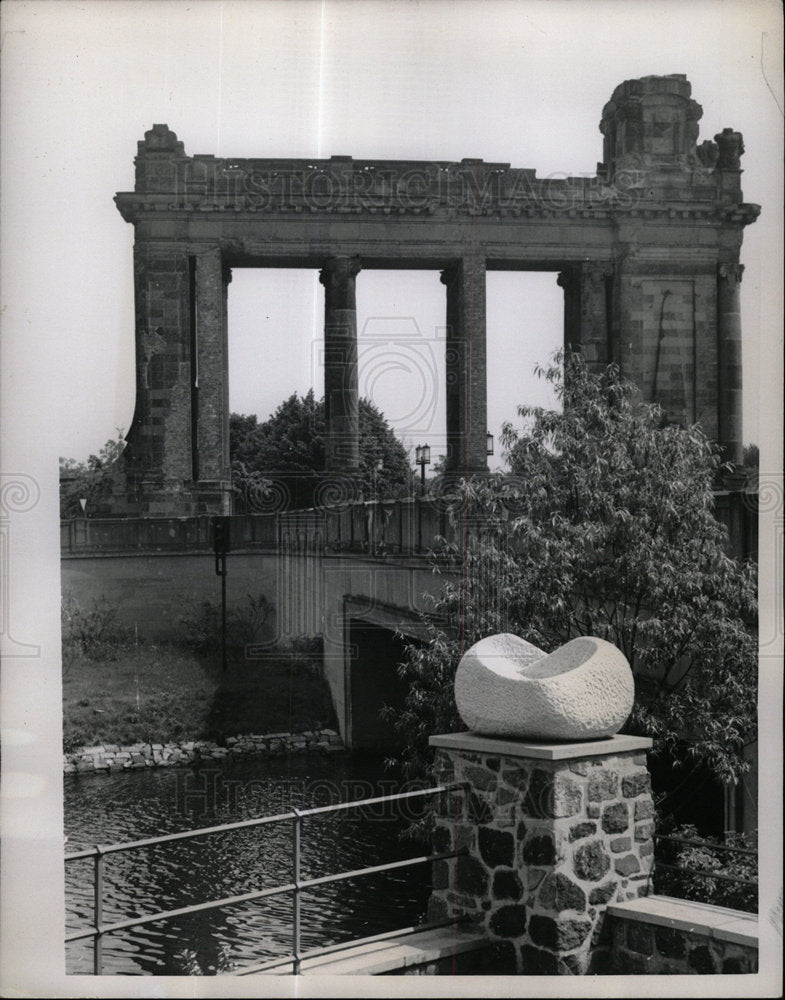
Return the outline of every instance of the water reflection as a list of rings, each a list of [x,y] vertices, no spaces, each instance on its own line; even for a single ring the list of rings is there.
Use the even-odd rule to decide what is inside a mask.
[[[69,853],[91,845],[123,842],[284,812],[292,807],[305,808],[393,792],[397,787],[379,759],[366,755],[295,755],[273,758],[255,757],[197,769],[152,769],[66,780],[65,823]],[[107,856],[105,863],[104,922],[289,883],[292,871],[292,825],[289,821]],[[194,951],[203,970],[216,963],[219,946],[225,942],[237,967],[291,952],[292,897],[289,893],[233,907],[180,917],[107,936],[104,941],[104,973],[181,975],[184,967],[176,956],[185,949]],[[429,890],[429,865],[359,878],[313,890],[302,897],[302,950],[417,923],[423,916]],[[423,806],[419,799],[394,808],[388,805],[310,817],[303,821],[302,878],[355,869],[426,853],[423,846],[399,834]],[[66,869],[67,930],[72,933],[93,923],[92,860],[69,863]],[[68,973],[92,972],[92,941],[72,942],[67,948]]]

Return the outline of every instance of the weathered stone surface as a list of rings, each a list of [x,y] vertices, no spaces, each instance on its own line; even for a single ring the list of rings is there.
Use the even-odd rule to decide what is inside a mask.
[[[437,824],[434,828],[431,840],[434,853],[444,853],[452,849],[453,843],[453,838],[451,829],[447,826],[442,824]]]
[[[429,897],[426,914],[428,922],[438,923],[450,919],[453,915],[452,909],[445,898],[433,894]]]
[[[599,819],[601,810],[599,804],[594,802],[589,802],[586,808],[586,812],[587,816],[591,819]]]
[[[596,833],[598,824],[588,821],[575,824],[570,828],[569,837],[570,843]]]
[[[493,874],[492,892],[494,899],[506,899],[519,900],[523,892],[523,886],[517,872],[511,869],[499,869]]]
[[[599,841],[593,841],[576,849],[573,859],[573,867],[576,875],[581,879],[587,881],[600,881],[610,868],[610,859],[605,850],[603,843]]]
[[[519,937],[525,933],[527,922],[527,911],[525,906],[519,905],[506,905],[498,908],[491,917],[489,925],[493,933],[501,937]]]
[[[559,975],[584,975],[588,966],[588,956],[582,952],[575,954],[569,954],[558,960],[557,971]]]
[[[445,860],[433,862],[432,871],[432,887],[434,890],[445,889],[449,887],[450,869],[449,863]]]
[[[462,779],[470,783],[473,788],[481,790],[492,790],[496,788],[497,782],[497,778],[496,774],[486,768],[464,764],[462,771]]]
[[[524,791],[529,779],[529,772],[526,768],[506,766],[501,772],[502,780],[511,787],[520,790]]]
[[[625,798],[633,798],[650,791],[651,787],[650,777],[648,772],[643,771],[633,775],[624,776],[622,780],[622,793]]]
[[[492,818],[492,811],[488,803],[473,791],[469,795],[467,803],[468,817],[472,822],[478,825],[491,822]]]
[[[631,950],[641,954],[650,955],[654,953],[654,942],[651,924],[640,923],[633,921],[628,921],[626,929],[626,941],[627,947]]]
[[[623,802],[619,802],[604,808],[601,821],[603,832],[610,833],[621,833],[627,830],[629,825],[629,812],[627,804]]]
[[[603,801],[609,799],[615,799],[618,793],[619,779],[618,772],[609,769],[596,772],[589,777],[587,797],[590,803]]]
[[[562,951],[569,951],[580,946],[587,938],[591,930],[592,924],[588,919],[556,919],[537,914],[532,916],[529,922],[529,936],[535,944]]]
[[[472,856],[462,856],[457,859],[456,864],[455,884],[457,890],[479,896],[484,896],[488,889],[488,874],[481,862]]]
[[[489,947],[483,949],[478,954],[471,954],[471,966],[465,971],[470,975],[492,975],[496,976],[505,975],[515,975],[518,971],[518,953],[515,944],[508,940],[494,940]],[[444,974],[452,974],[452,969],[447,969]]]
[[[670,958],[681,958],[684,956],[686,949],[684,934],[672,928],[666,927],[655,927],[654,932],[655,944],[658,952],[665,957]]]
[[[618,874],[626,876],[640,871],[640,863],[638,858],[634,854],[630,854],[618,859],[614,863],[615,870]]]
[[[645,841],[652,838],[654,831],[654,824],[651,822],[643,822],[636,825],[635,830],[635,841]]]
[[[541,885],[538,896],[538,901],[541,907],[556,912],[572,909],[582,912],[586,910],[586,893],[566,876],[559,872],[546,877]]]
[[[609,902],[614,896],[617,887],[616,882],[610,882],[602,886],[592,889],[589,894],[589,903],[593,905],[603,905]]]
[[[578,784],[563,775],[554,775],[547,771],[536,769],[532,773],[522,807],[525,814],[533,818],[562,818],[575,815],[581,811],[582,801],[582,793]]]
[[[550,952],[527,944],[521,947],[521,970],[523,975],[556,975],[558,971],[557,966],[557,957]]]
[[[654,805],[652,799],[643,799],[635,802],[634,813],[635,821],[652,818],[654,815]]]
[[[519,794],[517,791],[501,786],[496,789],[496,801],[499,806],[504,806],[518,800]]]
[[[610,848],[612,853],[620,853],[631,850],[632,840],[630,837],[619,837],[610,841]]]
[[[572,640],[548,656],[540,649],[509,633],[486,637],[469,648],[460,661],[455,678],[455,696],[460,715],[469,729],[487,735],[523,737],[542,739],[594,739],[616,733],[628,716],[633,704],[634,684],[631,671],[624,655],[614,645],[594,637],[584,637]]]
[[[550,865],[554,863],[556,858],[556,854],[554,842],[552,836],[548,835],[532,835],[524,842],[522,856],[524,863],[528,865]]]
[[[688,964],[690,968],[701,974],[712,974],[719,971],[719,964],[716,957],[708,945],[700,945],[691,949],[688,956]]]
[[[490,827],[480,827],[478,834],[478,848],[483,861],[491,868],[502,865],[509,867],[513,864],[515,843],[511,833],[496,830]]]

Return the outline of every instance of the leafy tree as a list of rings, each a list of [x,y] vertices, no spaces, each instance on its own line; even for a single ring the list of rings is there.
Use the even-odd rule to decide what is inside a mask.
[[[122,439],[122,431],[118,428],[118,439],[109,439],[96,456],[92,453],[85,462],[78,462],[73,459],[60,458],[59,465],[60,489],[60,515],[63,520],[83,516],[87,513],[97,514],[103,512],[102,508],[109,510],[113,491],[115,463],[124,450],[126,442]],[[81,503],[82,498],[86,501],[84,510]]]
[[[459,721],[453,695],[454,673],[464,649],[489,633],[513,632],[549,652],[574,637],[591,634],[612,642],[624,652],[636,675],[636,701],[624,731],[652,736],[657,747],[675,752],[686,738],[692,760],[707,765],[719,780],[734,780],[747,769],[742,748],[756,736],[756,643],[748,627],[755,615],[755,568],[735,563],[726,553],[726,530],[713,516],[713,485],[720,467],[719,452],[697,425],[685,428],[666,424],[660,407],[641,404],[638,390],[613,367],[593,375],[578,355],[570,355],[539,374],[552,383],[564,409],[558,411],[522,406],[523,433],[506,424],[502,437],[512,472],[464,482],[452,515],[461,522],[460,544],[443,546],[434,556],[437,570],[463,565],[462,572],[446,582],[435,604],[426,645],[409,645],[400,671],[409,688],[406,709],[396,722],[407,746],[402,761],[411,776],[423,774],[429,767],[428,735],[457,729]]]
[[[307,508],[318,502],[317,490],[323,478],[325,462],[325,427],[324,400],[316,400],[312,390],[302,397],[295,393],[282,403],[268,420],[260,423],[255,416],[232,414],[230,420],[230,447],[233,481],[238,493],[245,497],[246,510]],[[412,475],[406,451],[378,409],[368,399],[361,399],[359,405],[360,457],[360,488],[366,500],[374,497],[391,498],[408,495]],[[256,476],[256,491],[250,496],[247,484]]]
[[[759,465],[759,446],[753,442],[743,447],[743,463],[745,467],[750,468],[758,469]]]

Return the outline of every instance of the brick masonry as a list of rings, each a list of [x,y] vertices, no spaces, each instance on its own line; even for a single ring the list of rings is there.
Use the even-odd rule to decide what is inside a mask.
[[[608,970],[609,942],[603,934],[603,918],[607,904],[647,895],[653,860],[653,804],[645,753],[638,750],[556,760],[465,750],[437,750],[437,778],[440,783],[465,782],[465,788],[442,796],[434,832],[435,852],[455,851],[457,856],[435,862],[428,920],[443,920],[466,914],[482,927],[496,946],[499,965],[522,974],[581,974]]]

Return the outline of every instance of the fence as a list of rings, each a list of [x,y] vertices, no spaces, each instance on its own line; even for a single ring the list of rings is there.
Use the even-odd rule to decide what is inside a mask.
[[[656,859],[654,876],[661,872],[669,873],[665,879],[659,880],[668,895],[677,895],[680,888],[685,892],[685,887],[679,887],[675,877],[682,873],[701,879],[713,880],[733,886],[738,886],[757,891],[759,883],[757,878],[750,878],[684,862],[673,863]],[[718,844],[705,840],[679,836],[657,834],[655,838],[656,843],[665,843],[700,849],[709,859],[716,852],[729,856],[739,855],[743,858],[757,858],[758,852],[752,848]],[[737,899],[733,904],[735,908],[741,908]],[[727,901],[721,900],[721,905],[731,905]],[[744,894],[744,889],[739,890]]]
[[[293,911],[292,952],[244,971],[260,972],[291,963],[293,975],[298,975],[304,958],[358,944],[354,941],[324,949],[301,952],[301,894],[317,887],[358,877],[431,862],[457,856],[455,851],[438,854],[430,854],[315,878],[305,879],[301,878],[301,860],[302,820],[310,816],[443,793],[462,787],[461,783],[445,785],[302,810],[292,807],[290,811],[280,814],[108,846],[97,846],[65,855],[66,863],[93,857],[94,899],[93,928],[66,935],[66,943],[93,938],[93,975],[101,975],[103,966],[102,943],[106,935],[135,927],[221,907],[233,906],[286,893],[292,893]],[[292,857],[292,880],[286,884],[242,894],[221,898],[107,924],[103,923],[104,878],[104,859],[110,855],[174,841],[189,839],[288,821],[293,822]],[[376,938],[405,934],[415,928],[406,928],[380,935]],[[418,930],[444,926],[443,922],[422,925]]]

